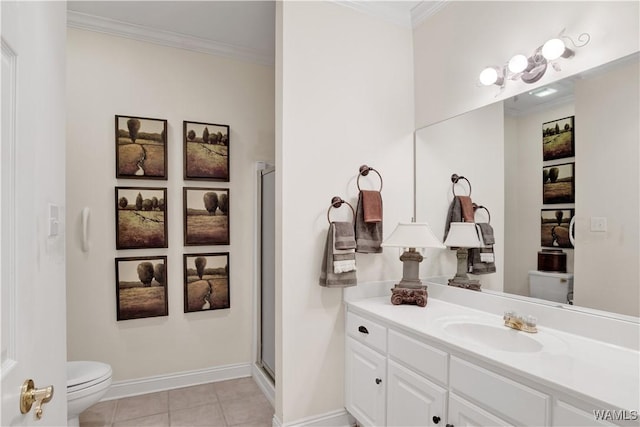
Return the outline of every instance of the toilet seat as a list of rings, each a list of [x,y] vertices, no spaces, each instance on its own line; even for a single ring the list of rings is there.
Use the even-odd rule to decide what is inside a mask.
[[[108,364],[92,361],[72,361],[67,363],[67,393],[71,393],[91,387],[111,379],[112,373],[112,369]]]

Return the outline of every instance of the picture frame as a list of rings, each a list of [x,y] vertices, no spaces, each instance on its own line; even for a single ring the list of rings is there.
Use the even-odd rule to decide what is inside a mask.
[[[117,317],[118,321],[152,317],[168,316],[167,269],[167,256],[147,256],[145,257],[124,257],[115,259],[116,283],[116,295]]]
[[[230,245],[230,217],[229,210],[230,200],[229,189],[223,188],[183,187],[184,222],[184,246],[218,245]]]
[[[570,232],[570,223],[575,214],[575,209],[560,208],[558,209],[541,209],[541,246],[553,248],[574,248],[569,236]]]
[[[575,141],[574,122],[575,116],[571,116],[544,123],[542,124],[542,140],[543,160],[545,161],[575,156]]]
[[[168,180],[167,139],[167,120],[132,116],[115,115],[115,139],[116,161],[116,178],[137,179],[149,179]]]
[[[184,254],[184,313],[203,311],[226,309],[230,308],[229,252]]]
[[[168,248],[167,205],[167,189],[151,187],[115,187],[116,249],[133,249]]]
[[[575,203],[575,162],[545,166],[543,168],[543,204]]]
[[[183,121],[184,175],[184,180],[197,180],[229,182],[229,172],[230,162],[229,143],[230,129],[228,125],[187,121]]]

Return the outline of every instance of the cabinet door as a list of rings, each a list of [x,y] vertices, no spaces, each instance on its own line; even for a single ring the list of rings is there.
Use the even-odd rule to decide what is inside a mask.
[[[456,427],[473,427],[506,426],[512,426],[512,425],[490,413],[468,402],[454,393],[450,393],[449,398],[449,406],[447,422],[447,426]]]
[[[385,365],[386,359],[383,355],[351,338],[347,338],[346,344],[345,385],[346,409],[364,426],[385,426],[385,386]]]
[[[446,390],[436,385],[417,374],[390,360],[388,364],[387,405],[387,426],[427,426],[444,425],[446,394]]]
[[[614,424],[599,420],[596,420],[594,412],[587,412],[559,400],[554,404],[553,421],[552,425],[555,427],[567,427],[596,426],[613,426]]]

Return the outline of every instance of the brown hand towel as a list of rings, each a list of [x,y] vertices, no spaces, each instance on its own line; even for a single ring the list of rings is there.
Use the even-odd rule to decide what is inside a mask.
[[[381,247],[383,231],[383,222],[366,223],[364,218],[363,199],[363,191],[360,191],[356,211],[355,234],[357,247],[355,252],[362,253],[381,253],[383,249]]]
[[[362,190],[362,194],[364,215],[364,221],[367,223],[377,223],[382,221],[382,202],[381,193],[378,191]]]
[[[357,283],[356,270],[338,274],[334,273],[333,259],[334,247],[334,240],[335,226],[333,222],[329,228],[327,235],[321,268],[319,284],[324,287],[344,287],[355,286]]]
[[[474,218],[475,214],[473,207],[473,203],[470,196],[455,196],[459,199],[461,208],[462,216],[464,222],[474,222]]]

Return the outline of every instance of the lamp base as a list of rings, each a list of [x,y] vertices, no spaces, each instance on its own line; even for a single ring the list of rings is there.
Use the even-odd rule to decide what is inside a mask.
[[[426,285],[419,288],[411,288],[403,287],[399,285],[395,285],[391,290],[392,291],[391,302],[393,305],[408,304],[413,305],[417,305],[421,307],[425,307],[427,303],[427,299],[428,295]]]
[[[475,279],[462,278],[457,276],[448,280],[448,285],[477,291],[480,291],[481,289],[480,281]]]

